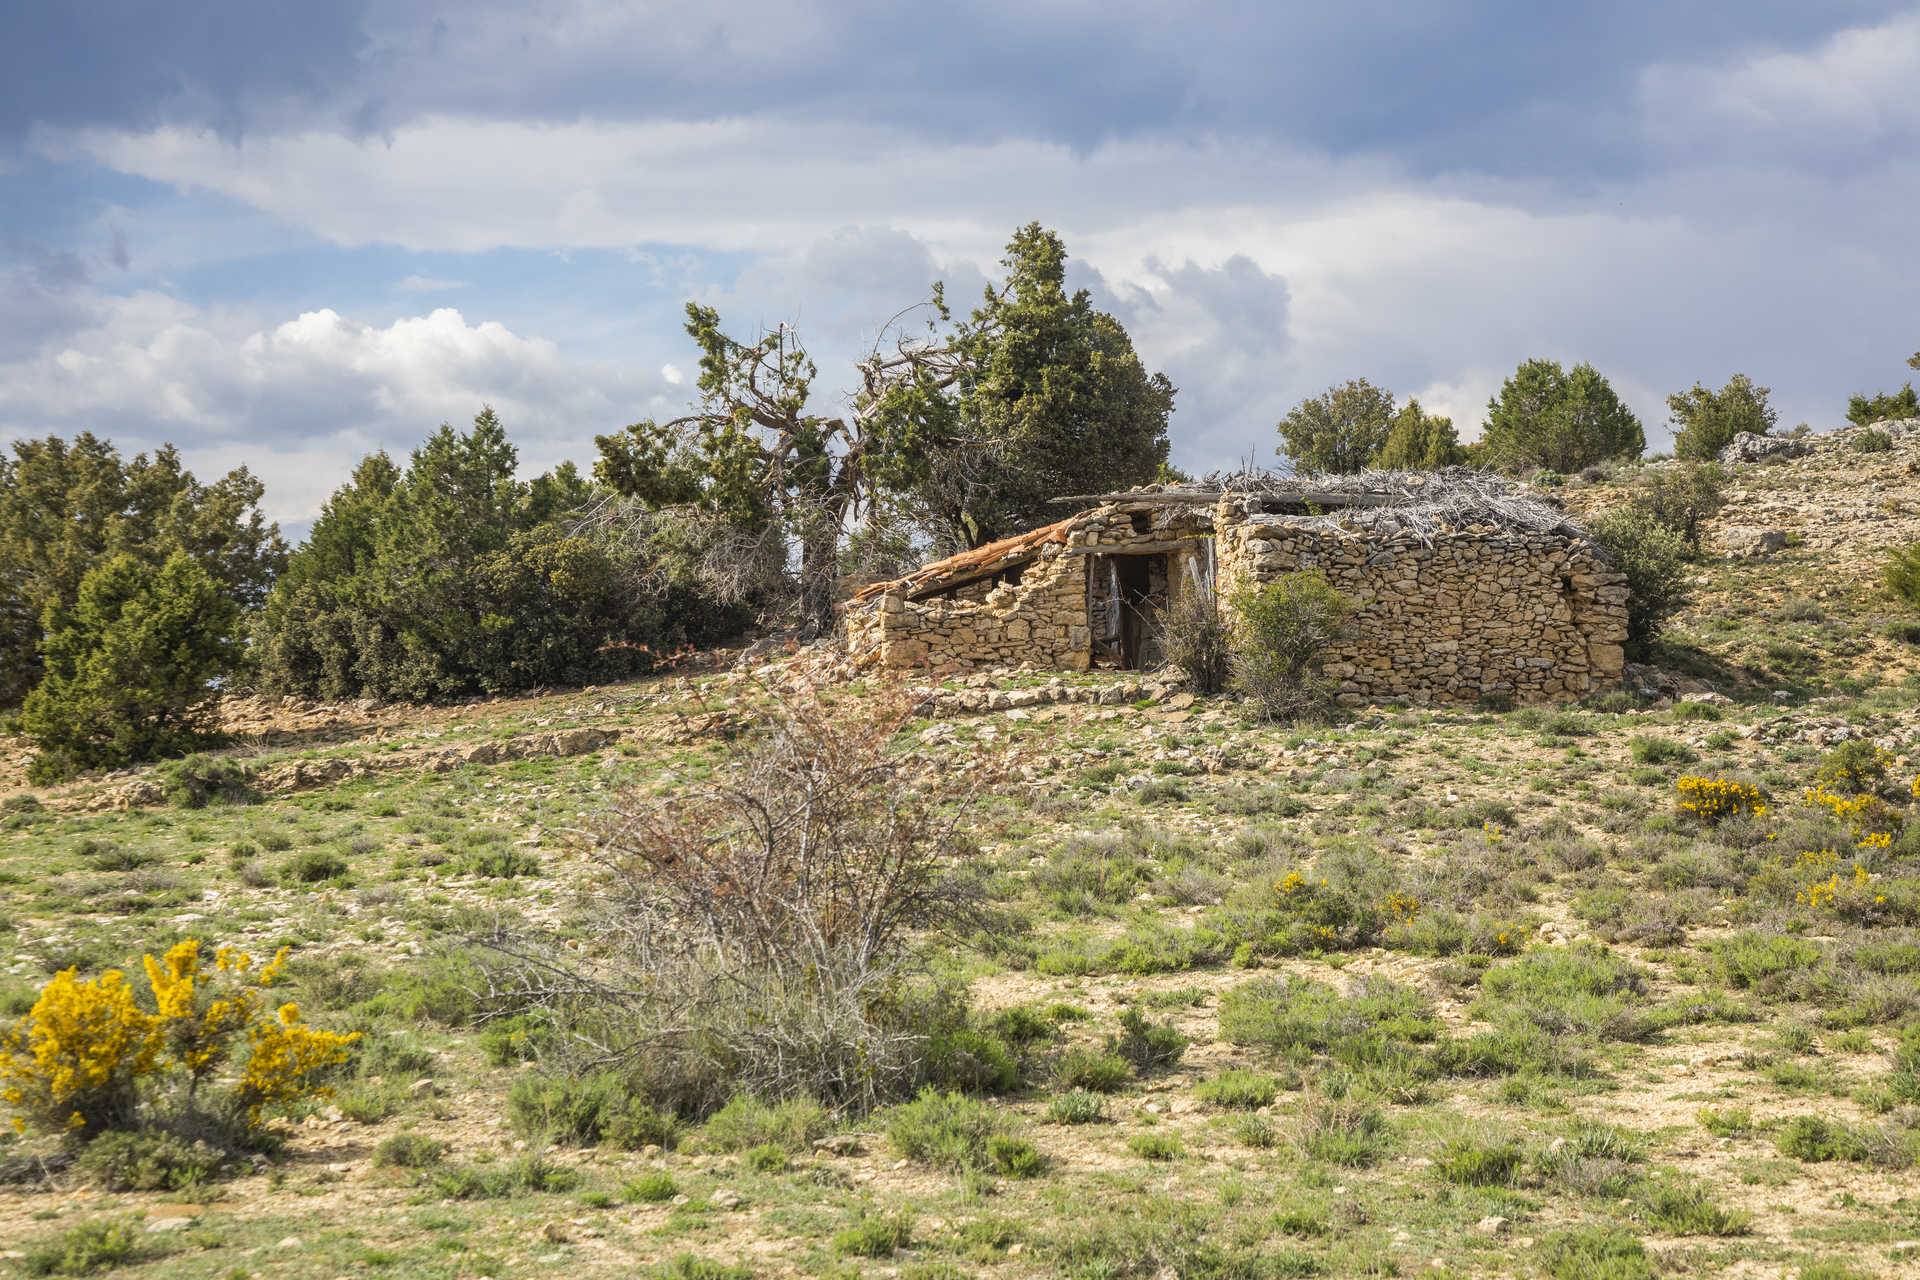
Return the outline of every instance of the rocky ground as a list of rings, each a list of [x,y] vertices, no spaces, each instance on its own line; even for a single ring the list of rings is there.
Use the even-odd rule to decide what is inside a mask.
[[[715,664],[653,681],[436,709],[230,704],[259,802],[179,809],[154,772],[93,779],[38,793],[21,785],[22,744],[0,744],[0,1012],[18,1015],[55,970],[124,967],[184,936],[291,952],[291,988],[314,1023],[368,1035],[333,1094],[278,1118],[279,1149],[174,1190],[113,1190],[76,1168],[36,1175],[33,1139],[0,1148],[17,1180],[0,1189],[0,1243],[23,1268],[86,1222],[130,1225],[129,1270],[159,1276],[879,1275],[909,1277],[1611,1276],[1920,1277],[1920,1096],[1900,1036],[1920,1015],[1920,822],[1905,823],[1920,757],[1912,615],[1879,586],[1885,548],[1920,539],[1920,440],[1901,430],[1886,453],[1856,452],[1857,431],[1816,439],[1807,455],[1738,465],[1671,643],[1620,692],[1580,707],[1507,711],[1381,706],[1311,729],[1251,724],[1237,705],[1127,673],[981,675],[926,688],[906,742],[948,771],[1004,751],[1008,769],[969,831],[1002,929],[935,952],[986,1015],[1021,1009],[1044,1033],[1023,1044],[1023,1078],[980,1103],[1035,1150],[1033,1167],[957,1169],[908,1157],[897,1112],[683,1123],[666,1144],[575,1146],[508,1106],[516,1080],[540,1073],[477,1026],[465,940],[498,915],[569,930],[591,862],[577,833],[619,793],[664,795],[725,760],[761,687],[793,664]],[[1862,740],[1886,750],[1884,847],[1804,796],[1833,751]],[[1708,827],[1678,807],[1682,776],[1740,779],[1773,797],[1768,815]],[[1304,925],[1288,875],[1345,921],[1325,938],[1234,946],[1236,922],[1259,910]],[[1169,1062],[1100,1064],[1128,1010],[1187,1038]],[[1619,501],[1630,476],[1565,489],[1575,510]],[[416,1167],[378,1156],[408,1135],[445,1145]],[[1280,1040],[1243,1015],[1264,990],[1291,1031]],[[1320,983],[1343,999],[1315,1015],[1311,987],[1255,987],[1278,976]],[[536,1155],[554,1175],[473,1190]],[[1824,849],[1846,881],[1823,897]]]

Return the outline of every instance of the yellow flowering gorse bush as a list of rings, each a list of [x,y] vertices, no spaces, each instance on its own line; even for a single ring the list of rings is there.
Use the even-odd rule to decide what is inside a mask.
[[[1676,785],[1680,793],[1679,808],[1709,823],[1745,813],[1763,817],[1767,811],[1767,802],[1757,787],[1729,779],[1717,779],[1688,775],[1680,778]]]
[[[85,982],[70,968],[51,979],[31,1010],[0,1038],[0,1097],[14,1109],[17,1132],[30,1126],[90,1134],[134,1124],[142,1096],[180,1082],[187,1110],[201,1108],[201,1087],[245,1045],[248,1051],[237,1088],[217,1105],[231,1119],[258,1128],[268,1105],[328,1091],[314,1079],[321,1070],[343,1062],[358,1036],[319,1031],[303,1025],[294,1003],[271,1009],[266,990],[285,970],[286,948],[259,967],[248,953],[223,946],[203,968],[200,942],[188,940],[143,961],[155,1011],[142,1009],[124,973],[114,969]]]

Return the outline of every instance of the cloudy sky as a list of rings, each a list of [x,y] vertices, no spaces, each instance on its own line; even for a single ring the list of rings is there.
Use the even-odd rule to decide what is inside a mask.
[[[171,439],[203,474],[244,462],[268,480],[270,512],[298,531],[364,451],[408,449],[433,427],[495,404],[532,468],[593,456],[592,435],[684,406],[692,360],[679,324],[685,299],[709,300],[737,332],[792,320],[820,361],[823,408],[845,394],[847,362],[936,280],[970,303],[1015,226],[1035,219],[1063,234],[1076,274],[1176,384],[1175,460],[1194,469],[1271,456],[1276,418],[1331,382],[1361,376],[1450,412],[1471,438],[1499,381],[1527,356],[1594,361],[1666,443],[1665,395],[1742,370],[1772,387],[1784,423],[1835,424],[1849,392],[1898,387],[1920,331],[1920,5],[1869,0],[1614,0],[1607,3],[1038,0],[919,7],[843,0],[380,0],[65,0],[0,10],[0,439],[93,429],[133,450]]]

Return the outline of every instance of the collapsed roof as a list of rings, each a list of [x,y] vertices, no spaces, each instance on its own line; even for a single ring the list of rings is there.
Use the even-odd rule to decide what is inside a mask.
[[[1377,535],[1410,534],[1430,546],[1438,535],[1478,525],[1520,532],[1550,534],[1592,545],[1588,534],[1562,512],[1499,474],[1458,466],[1430,472],[1377,470],[1343,475],[1281,476],[1253,468],[1211,475],[1199,481],[1174,485],[1150,485],[1123,492],[1059,497],[1054,503],[1138,510],[1169,507],[1212,508],[1225,498],[1238,499],[1249,516],[1278,520],[1307,529],[1362,532]],[[979,580],[1031,559],[1049,544],[1065,544],[1083,512],[1044,526],[935,561],[899,579],[871,584],[850,597],[849,605],[862,604],[888,592],[914,593]]]

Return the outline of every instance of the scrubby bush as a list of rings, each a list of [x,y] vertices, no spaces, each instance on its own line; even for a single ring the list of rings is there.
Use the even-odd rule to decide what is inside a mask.
[[[1904,603],[1915,608],[1920,608],[1920,543],[1913,543],[1903,547],[1893,549],[1883,573],[1884,579],[1890,591]]]
[[[1190,1039],[1169,1024],[1151,1022],[1136,1009],[1127,1009],[1119,1015],[1120,1031],[1108,1039],[1108,1050],[1129,1061],[1139,1071],[1170,1065],[1178,1061],[1190,1043]]]
[[[1110,1093],[1122,1088],[1131,1078],[1132,1074],[1128,1060],[1115,1052],[1090,1049],[1076,1049],[1064,1054],[1055,1066],[1055,1078],[1059,1083],[1078,1090],[1088,1090],[1099,1093]]]
[[[1229,616],[1223,612],[1214,591],[1188,585],[1159,616],[1159,644],[1166,661],[1182,674],[1190,688],[1201,694],[1214,694],[1225,688],[1231,674],[1232,644]]]
[[[993,1139],[1009,1135],[1013,1121],[996,1106],[953,1093],[943,1094],[928,1088],[912,1101],[895,1107],[886,1117],[885,1129],[890,1142],[908,1159],[960,1171],[994,1169],[1000,1161],[991,1145]]]
[[[1685,579],[1688,550],[1684,537],[1649,513],[1635,506],[1617,507],[1593,523],[1593,534],[1626,577],[1629,594],[1627,637],[1629,652],[1642,657],[1659,635],[1667,620],[1684,605],[1687,593]]]
[[[377,1166],[416,1169],[439,1164],[449,1149],[447,1143],[417,1133],[400,1133],[385,1139],[375,1148],[374,1161]]]
[[[95,1218],[75,1225],[59,1235],[31,1244],[19,1259],[20,1269],[28,1276],[85,1276],[126,1266],[139,1258],[143,1251],[133,1223],[122,1219]]]
[[[1103,1122],[1108,1118],[1105,1099],[1097,1092],[1077,1088],[1051,1098],[1045,1113],[1047,1123],[1074,1125]]]
[[[1350,604],[1318,572],[1298,571],[1257,587],[1246,588],[1232,598],[1235,611],[1233,669],[1236,686],[1262,718],[1298,719],[1326,712],[1335,687],[1318,669],[1323,652],[1336,636]]]
[[[637,1149],[650,1145],[672,1147],[677,1132],[672,1115],[661,1114],[636,1091],[635,1082],[614,1072],[600,1072],[578,1077],[520,1074],[509,1091],[507,1110],[515,1131],[525,1136],[542,1137],[559,1144],[590,1145],[604,1143],[625,1149]]]
[[[197,754],[163,766],[158,772],[158,778],[165,790],[168,803],[181,808],[200,809],[212,804],[250,804],[259,799],[258,793],[251,786],[247,772],[236,760]]]
[[[227,1161],[227,1154],[203,1141],[191,1140],[163,1130],[105,1132],[95,1136],[76,1160],[76,1169],[107,1191],[177,1191],[198,1187],[214,1179]]]
[[[1517,1145],[1503,1141],[1484,1142],[1470,1137],[1456,1137],[1445,1142],[1434,1159],[1434,1172],[1444,1180],[1461,1185],[1478,1186],[1504,1185],[1512,1181],[1520,1168],[1521,1153]]]
[[[641,786],[618,795],[598,822],[590,948],[580,953],[551,935],[503,935],[487,941],[543,1021],[577,1023],[584,1036],[554,1038],[550,1056],[583,1039],[620,1058],[639,1089],[661,1109],[701,1116],[742,1090],[769,1099],[812,1097],[832,1107],[865,1110],[964,1069],[969,1088],[1004,1080],[1004,1063],[955,1053],[954,1032],[968,1025],[962,998],[921,977],[928,932],[975,922],[984,887],[957,867],[971,800],[999,777],[992,754],[976,755],[964,771],[933,763],[900,730],[916,713],[916,701],[903,685],[883,684],[848,698],[822,684],[790,682],[757,690],[760,719],[705,782],[689,782],[665,802]]]
[[[862,1210],[853,1224],[835,1233],[832,1243],[836,1252],[845,1255],[873,1258],[889,1257],[910,1243],[913,1223],[911,1214],[881,1215]]]
[[[1848,443],[1849,449],[1856,453],[1865,454],[1878,454],[1890,452],[1893,447],[1893,437],[1888,433],[1874,428],[1857,434]]]
[[[1650,516],[1676,533],[1684,540],[1690,556],[1698,557],[1702,550],[1703,524],[1724,506],[1724,474],[1718,466],[1708,462],[1650,472],[1634,490],[1634,499]]]
[[[157,1099],[179,1107],[177,1115],[150,1117],[180,1128],[200,1128],[238,1143],[261,1126],[268,1107],[327,1092],[323,1073],[344,1062],[358,1037],[307,1028],[292,1002],[271,1009],[266,991],[285,969],[286,950],[259,968],[248,954],[222,947],[203,971],[200,943],[189,939],[170,948],[162,959],[144,958],[155,1013],[145,1012],[123,973],[115,969],[84,982],[72,968],[55,975],[29,1012],[0,1037],[0,1098],[15,1109],[18,1125],[87,1138],[140,1125],[145,1107]],[[229,1085],[220,1078],[231,1063],[239,1072]],[[245,1062],[235,1062],[244,1044]]]
[[[815,1141],[831,1131],[832,1119],[827,1111],[812,1099],[796,1098],[770,1103],[742,1093],[708,1118],[702,1133],[703,1144],[715,1150],[729,1152],[770,1144],[792,1152],[805,1151]]]
[[[1195,1086],[1195,1099],[1208,1105],[1229,1110],[1256,1110],[1270,1104],[1279,1092],[1280,1082],[1271,1073],[1243,1070],[1228,1070]]]

